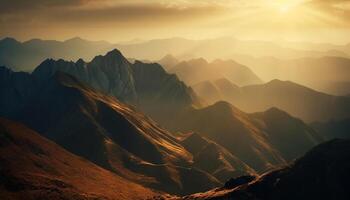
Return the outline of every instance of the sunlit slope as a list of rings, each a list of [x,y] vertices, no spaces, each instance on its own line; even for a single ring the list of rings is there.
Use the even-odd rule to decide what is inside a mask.
[[[120,175],[129,180],[160,190],[176,194],[186,194],[211,188],[220,184],[218,180],[207,173],[192,166],[192,155],[181,145],[179,141],[147,117],[141,114],[110,96],[97,92],[81,83],[71,76],[61,72],[58,72],[43,82],[38,81],[30,96],[22,99],[17,105],[25,104],[19,113],[14,112],[12,117],[18,119],[48,138],[61,145],[68,150]],[[18,90],[25,88],[26,82],[20,78],[21,74],[11,72],[5,75],[7,81],[17,79],[23,81],[18,85],[10,81],[2,91],[10,98],[16,98],[7,91]]]
[[[32,130],[19,123],[0,118],[0,159],[1,166],[0,195],[2,199],[78,199],[76,200],[97,199],[142,199],[155,195],[155,192],[133,183],[82,158],[72,154],[66,150]]]
[[[191,109],[178,116],[176,121],[169,125],[172,130],[187,131],[191,130],[197,132],[223,146],[231,153],[257,171],[262,171],[273,166],[284,164],[289,161],[298,157],[315,145],[322,141],[322,138],[318,136],[316,132],[309,127],[300,120],[291,116],[283,111],[274,108],[262,113],[250,114],[245,113],[228,103],[224,102],[219,102],[201,109]],[[293,141],[304,145],[293,146]]]

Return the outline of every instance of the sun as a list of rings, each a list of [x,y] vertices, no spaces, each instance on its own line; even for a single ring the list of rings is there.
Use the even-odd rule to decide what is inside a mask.
[[[283,14],[286,13],[288,13],[289,9],[290,11],[290,6],[288,5],[281,5],[279,8],[279,12]]]

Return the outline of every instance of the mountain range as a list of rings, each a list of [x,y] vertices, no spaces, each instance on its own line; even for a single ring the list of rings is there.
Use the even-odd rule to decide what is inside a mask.
[[[252,85],[241,87],[239,87],[226,79],[225,80],[207,81],[198,84],[193,87],[198,96],[210,102],[214,102],[220,100],[224,100],[229,102],[246,112],[256,112],[265,110],[272,107],[277,107],[288,112],[292,115],[302,119],[307,122],[336,120],[349,118],[350,109],[350,98],[346,96],[334,96],[320,92],[290,81],[273,80],[264,84]]]
[[[194,131],[219,144],[226,148],[232,154],[239,158],[249,166],[259,173],[277,165],[282,165],[298,157],[317,144],[323,141],[323,137],[316,132],[302,121],[289,115],[289,114],[276,108],[272,108],[264,112],[249,114],[245,113],[228,103],[222,101],[203,108],[192,108],[179,114],[171,124],[165,127],[174,132],[178,131],[183,132]],[[298,144],[298,150],[295,149],[295,144]]]
[[[135,61],[132,65],[118,50],[114,49],[103,56],[96,56],[91,62],[87,63],[80,59],[75,63],[62,60],[58,60],[48,59],[42,62],[31,74],[39,80],[43,80],[49,78],[57,71],[61,71],[73,75],[81,81],[100,91],[113,96],[125,103],[135,106],[143,112],[161,122],[165,112],[174,112],[194,105],[198,105],[201,103],[190,87],[187,86],[174,75],[167,73],[159,64],[153,63],[144,63],[140,61]]]
[[[168,72],[175,74],[188,85],[192,86],[203,81],[220,79],[223,78],[227,79],[236,84],[241,86],[255,84],[260,84],[262,83],[261,79],[254,74],[249,68],[238,63],[232,60],[216,60],[212,62],[208,63],[205,59],[199,58],[186,61],[183,61],[168,69]]]
[[[292,43],[286,44],[277,44],[273,42],[258,41],[240,40],[231,37],[197,40],[193,40],[181,38],[176,38],[156,39],[152,40],[127,43],[119,43],[115,44],[103,41],[93,42],[76,37],[61,42],[61,41],[34,39],[28,41],[20,42],[12,38],[5,38],[0,41],[0,65],[4,65],[22,71],[31,71],[46,58],[62,59],[75,61],[81,58],[90,61],[95,55],[104,54],[111,49],[116,48],[120,49],[128,58],[137,58],[141,60],[158,60],[168,54],[172,54],[182,60],[203,57],[208,60],[223,59],[231,59],[238,55],[246,55],[256,57],[272,57],[284,59],[289,59],[307,57],[316,57],[331,56],[348,57],[350,51],[348,45],[338,45],[318,44],[318,45]]]
[[[1,92],[11,104],[1,104],[1,112],[5,106],[8,111],[0,114],[23,123],[73,153],[83,157],[102,167],[111,171],[131,181],[159,190],[175,194],[186,194],[220,185],[220,181],[209,174],[192,166],[192,155],[168,132],[161,128],[149,118],[120,102],[113,97],[98,92],[83,84],[73,77],[62,72],[58,72],[44,80],[36,78],[35,73],[29,74],[17,72],[5,71],[5,73],[0,73],[2,78],[2,85]],[[30,95],[26,96],[16,92],[24,88],[30,90]],[[30,88],[29,82],[35,82],[34,87]],[[21,79],[22,75],[26,75],[26,79]],[[20,98],[20,102],[12,101]],[[14,110],[9,111],[10,107]]]
[[[349,199],[350,195],[347,189],[347,181],[350,177],[348,171],[350,167],[349,159],[350,155],[350,140],[338,140],[327,142],[316,147],[294,162],[286,167],[269,172],[258,177],[242,177],[231,180],[225,184],[225,187],[214,189],[205,193],[200,193],[187,196],[180,198],[162,198],[164,199],[203,200],[222,200],[226,199],[249,200],[274,200],[285,199],[289,200],[298,199],[333,199],[342,200]]]
[[[247,113],[227,102],[221,101],[206,106],[191,88],[174,75],[167,72],[159,64],[136,61],[131,63],[116,49],[102,56],[96,56],[90,63],[80,59],[76,62],[48,59],[43,62],[31,73],[17,72],[5,67],[0,67],[0,116],[17,121],[64,148],[71,153],[81,157],[86,162],[91,162],[116,176],[137,187],[146,190],[146,194],[154,194],[160,192],[179,195],[186,195],[222,186],[224,182],[230,178],[248,174],[253,177],[279,166],[283,166],[301,156],[310,149],[324,140],[323,136],[299,119],[272,105],[254,113]],[[222,88],[228,87],[230,81],[223,78],[216,82]],[[298,86],[297,89],[287,89],[286,93],[293,91],[304,91],[304,87]],[[260,87],[260,85],[241,87],[235,86],[239,91],[246,87]],[[266,93],[265,86],[258,90]],[[294,98],[300,95],[296,92]],[[262,98],[258,95],[255,100]]]
[[[350,59],[347,57],[332,56],[316,57],[306,57],[294,59],[283,59],[276,57],[267,57],[257,58],[250,56],[233,56],[235,60],[250,67],[255,73],[265,81],[269,81],[274,79],[289,80],[312,88],[323,92],[338,95],[346,95],[350,93],[350,78],[349,73]]]
[[[5,38],[0,41],[0,65],[8,66],[14,69],[22,71],[31,71],[39,64],[44,60],[48,58],[60,59],[73,60],[77,60],[81,58],[88,60],[92,59],[96,55],[103,53],[112,48],[110,43],[102,41],[94,42],[86,40],[76,37],[77,38],[72,38],[62,42],[61,41],[49,40],[34,39],[24,42],[20,42],[12,38]]]
[[[206,165],[200,164],[199,152],[190,152],[181,141],[162,129],[150,119],[116,100],[112,97],[101,94],[79,82],[74,78],[62,72],[58,72],[45,78],[36,75],[36,71],[31,74],[20,72],[13,72],[8,69],[4,68],[1,72],[2,83],[1,93],[8,98],[3,100],[1,106],[2,116],[6,116],[24,123],[30,127],[74,153],[84,157],[105,168],[114,171],[128,179],[144,185],[150,187],[171,193],[189,193],[202,190],[219,184],[224,180],[234,175],[263,171],[274,166],[283,164],[299,156],[313,146],[322,141],[315,132],[301,121],[293,118],[282,111],[268,111],[262,114],[249,115],[224,102],[201,109],[190,107],[171,117],[164,125],[174,131],[188,132],[195,131],[208,138],[203,140],[207,141],[212,140],[205,151],[213,154],[212,162],[218,159],[218,155],[225,155],[230,164],[222,168],[206,169]],[[204,182],[197,183],[194,188],[187,186],[185,191],[181,185],[185,182],[189,184],[187,178],[193,176],[200,178]],[[292,147],[288,147],[290,139],[300,143],[299,151],[292,151]],[[277,124],[297,128],[283,130]],[[158,170],[163,170],[166,176],[159,176]],[[269,121],[269,117],[274,118],[273,123]],[[79,142],[80,138],[85,138],[83,143]],[[152,177],[148,179],[140,178],[144,176]],[[204,171],[199,170],[198,166],[202,166]],[[70,112],[69,119],[65,114]],[[18,91],[31,91],[26,93]],[[176,176],[172,175],[175,171]],[[189,142],[192,140],[183,140]]]

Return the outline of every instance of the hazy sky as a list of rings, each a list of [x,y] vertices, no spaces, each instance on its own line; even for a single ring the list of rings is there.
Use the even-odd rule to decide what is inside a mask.
[[[350,42],[350,0],[0,0],[0,37],[10,36],[23,40],[34,38],[55,39],[62,40],[76,36],[92,40],[105,40],[113,42],[136,39],[134,38],[144,39],[174,37],[183,37],[197,39],[225,36],[232,36],[247,39],[272,39],[301,40],[340,43]]]

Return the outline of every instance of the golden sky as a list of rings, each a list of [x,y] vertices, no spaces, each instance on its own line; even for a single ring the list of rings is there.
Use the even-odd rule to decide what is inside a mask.
[[[136,39],[146,39],[176,37],[184,37],[194,39],[210,38],[224,36],[231,36],[244,39],[275,40],[295,40],[319,42],[342,43],[350,42],[350,0],[48,0],[0,0],[0,37],[14,37],[21,40],[25,40],[33,38],[54,39],[62,40],[77,36],[92,40],[104,40],[115,42]]]

